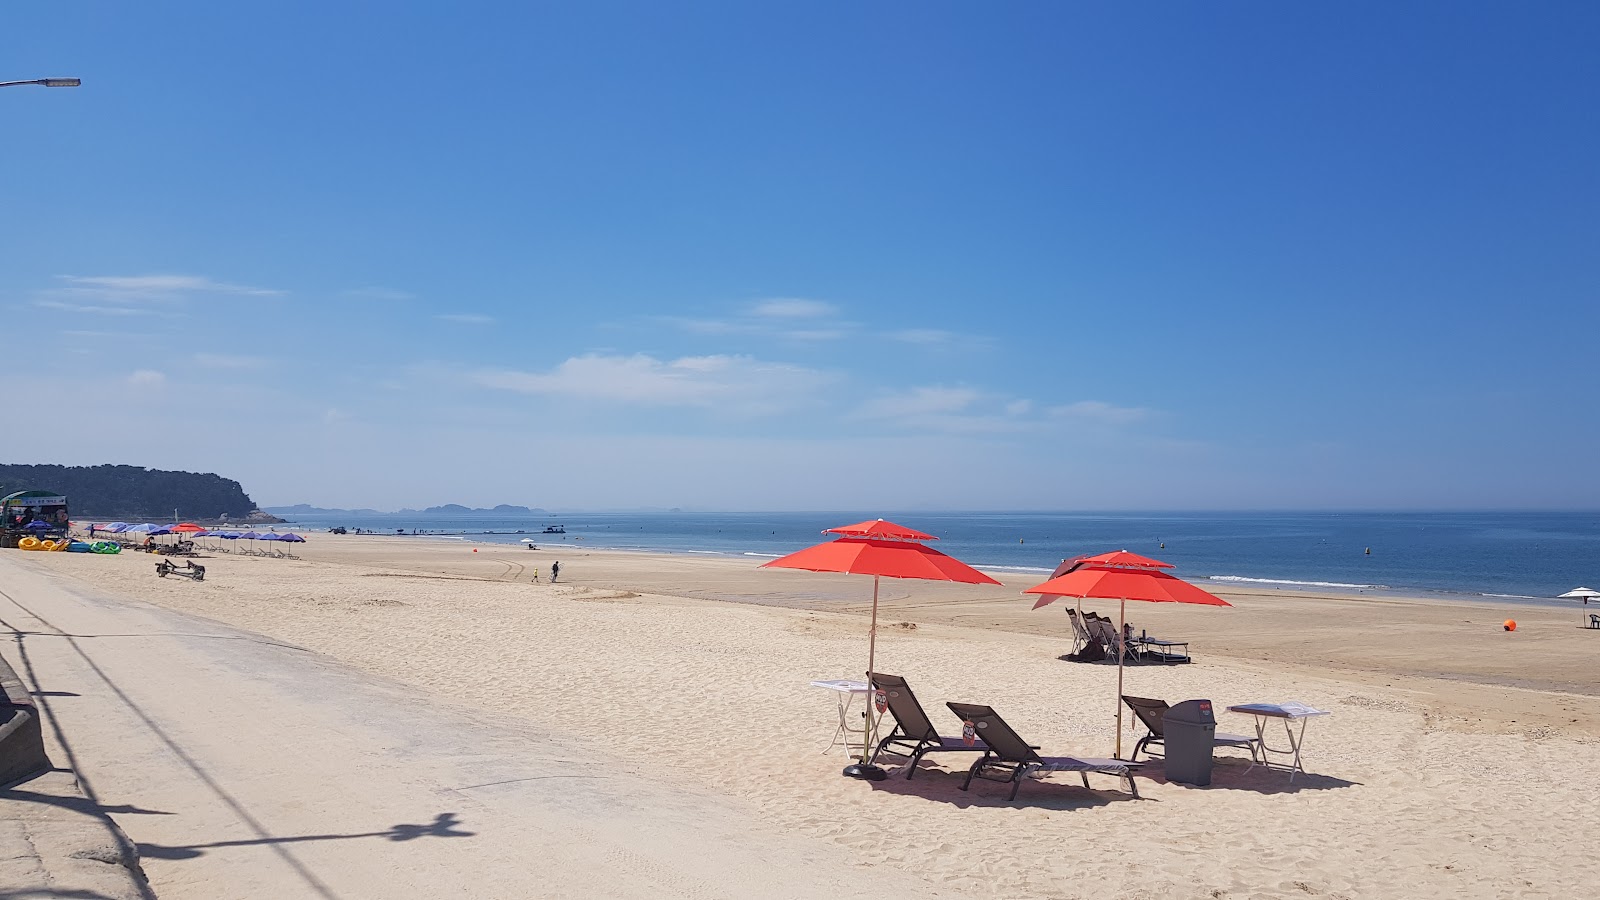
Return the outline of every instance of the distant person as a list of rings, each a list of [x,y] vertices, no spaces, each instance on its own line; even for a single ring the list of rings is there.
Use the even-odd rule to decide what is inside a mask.
[[[532,572],[532,583],[538,583],[540,579],[540,572],[538,567],[534,565]]]
[[[551,570],[551,577],[550,582],[554,583],[558,580],[560,568],[560,563],[557,561],[552,563]]]

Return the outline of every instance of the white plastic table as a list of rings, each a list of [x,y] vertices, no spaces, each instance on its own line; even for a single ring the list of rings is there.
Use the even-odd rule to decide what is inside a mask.
[[[1262,765],[1271,768],[1270,753],[1291,757],[1287,766],[1292,783],[1295,774],[1305,774],[1300,757],[1306,721],[1313,717],[1329,715],[1329,711],[1320,710],[1297,701],[1289,701],[1281,704],[1265,703],[1240,704],[1227,707],[1230,712],[1253,715],[1255,722],[1256,733],[1262,752]],[[1266,744],[1264,732],[1268,718],[1281,719],[1284,723],[1288,744],[1288,749],[1273,748]],[[1300,722],[1298,732],[1293,728],[1292,724],[1296,720]],[[1253,761],[1247,772],[1258,764]]]
[[[849,713],[855,697],[869,694],[870,688],[866,682],[855,680],[812,680],[809,685],[835,692],[837,700],[838,723],[829,746],[822,752],[826,754],[842,742],[848,753],[853,754],[864,751],[867,738],[867,728],[864,720],[858,728],[850,725]]]

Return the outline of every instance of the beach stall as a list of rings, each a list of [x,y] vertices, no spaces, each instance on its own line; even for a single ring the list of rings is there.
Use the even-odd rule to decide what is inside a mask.
[[[0,547],[15,549],[24,538],[65,540],[69,524],[67,498],[53,491],[31,490],[15,492],[0,498]]]

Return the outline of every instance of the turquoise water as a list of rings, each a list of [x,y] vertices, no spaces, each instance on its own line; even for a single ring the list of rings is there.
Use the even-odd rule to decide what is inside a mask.
[[[482,516],[305,516],[295,524],[311,532],[336,525],[386,532],[419,529],[481,543],[516,543],[530,536],[541,545],[750,556],[753,564],[822,541],[821,529],[881,516],[938,536],[937,548],[979,567],[1045,574],[1065,557],[1125,548],[1175,564],[1181,578],[1228,584],[1366,591],[1431,592],[1479,597],[1534,599],[1551,597],[1580,585],[1600,587],[1600,513],[1119,513],[1095,514],[974,512],[965,513],[728,513],[566,514],[517,519]],[[565,536],[538,533],[551,523],[565,526]]]

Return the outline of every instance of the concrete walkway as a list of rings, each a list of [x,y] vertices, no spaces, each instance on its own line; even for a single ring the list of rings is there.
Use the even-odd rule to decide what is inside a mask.
[[[448,684],[427,695],[272,639],[121,598],[106,597],[47,573],[19,553],[0,553],[0,636],[15,667],[39,691],[48,726],[57,727],[97,809],[109,813],[137,844],[154,893],[165,900],[189,898],[624,897],[815,897],[845,894],[930,894],[927,884],[898,872],[852,868],[831,847],[776,832],[712,795],[665,787],[650,778],[649,760],[614,760],[598,755],[604,735],[573,738],[455,708],[447,702]]]

